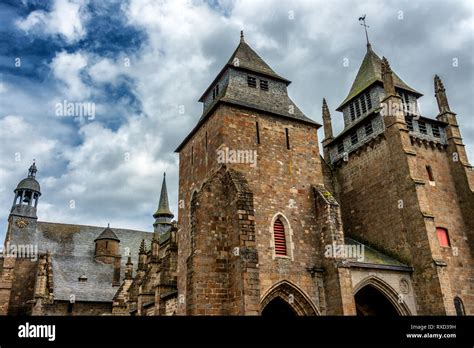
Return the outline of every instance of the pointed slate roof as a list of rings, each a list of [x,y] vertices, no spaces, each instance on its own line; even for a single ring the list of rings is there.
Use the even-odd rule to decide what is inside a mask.
[[[376,82],[383,82],[381,70],[382,60],[372,49],[370,45],[368,45],[366,54],[364,58],[348,95],[338,108],[335,110],[340,111],[351,100],[367,88]],[[409,86],[395,73],[393,71],[393,79],[395,87],[409,91],[422,97],[422,94]]]
[[[289,85],[290,81],[282,77],[274,72],[263,60],[245,41],[241,31],[241,39],[239,44],[227,63],[227,65],[256,72],[285,82]]]
[[[287,94],[286,87],[283,93],[266,92],[260,93],[261,89],[256,88],[244,90],[240,84],[230,79],[230,82],[223,84],[220,88],[221,90],[218,96],[208,104],[204,106],[203,112],[197,124],[175,150],[178,153],[218,106],[222,104],[269,113],[276,116],[287,118],[305,123],[315,127],[319,128],[321,125],[308,117],[300,110]],[[242,31],[239,44],[227,62],[216,77],[208,87],[198,101],[205,103],[205,99],[209,95],[211,88],[215,87],[217,82],[228,72],[239,71],[243,73],[250,72],[260,75],[274,81],[274,82],[288,86],[292,82],[276,74],[263,59],[245,42]]]
[[[216,77],[200,97],[199,102],[203,101],[206,95],[216,82],[226,70],[229,67],[255,72],[284,82],[288,85],[292,82],[275,73],[266,62],[245,42],[242,30],[239,44],[227,62]]]
[[[166,173],[164,173],[161,191],[159,203],[157,211],[153,214],[153,217],[156,218],[160,216],[169,216],[173,217],[174,216],[172,212],[170,211],[169,206],[168,195],[167,191],[166,178]]]
[[[117,236],[112,229],[108,226],[104,230],[94,241],[107,239],[110,240],[115,240],[120,242],[120,241]]]

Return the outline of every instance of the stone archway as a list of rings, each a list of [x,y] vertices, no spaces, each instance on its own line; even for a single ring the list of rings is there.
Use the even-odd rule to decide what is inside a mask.
[[[406,304],[393,288],[382,280],[377,277],[372,276],[365,279],[358,284],[354,290],[354,299],[356,307],[357,316],[387,316],[410,315],[411,314]]]
[[[270,288],[263,297],[261,304],[261,315],[278,316],[309,316],[320,315],[317,309],[313,304],[309,297],[304,292],[288,281],[281,281]]]

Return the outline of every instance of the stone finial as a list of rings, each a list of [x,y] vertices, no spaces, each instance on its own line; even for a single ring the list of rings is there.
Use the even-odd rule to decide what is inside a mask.
[[[447,111],[450,111],[450,109],[443,82],[442,81],[438,75],[435,75],[434,79],[434,83],[435,95],[438,105],[439,111],[440,114]]]
[[[240,32],[240,42],[243,42],[241,43],[245,42],[244,37],[244,33],[242,29]]]
[[[386,96],[396,95],[396,93],[393,80],[393,74],[389,63],[386,57],[383,57],[381,65],[381,70],[383,83]]]
[[[325,139],[329,139],[333,138],[333,133],[332,128],[331,117],[329,109],[327,105],[326,100],[327,99],[323,98],[322,110],[322,114],[324,129]]]

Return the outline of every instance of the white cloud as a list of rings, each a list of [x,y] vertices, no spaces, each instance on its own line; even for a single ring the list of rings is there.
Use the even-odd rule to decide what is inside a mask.
[[[100,60],[88,69],[89,76],[96,82],[99,83],[110,83],[114,84],[116,82],[117,78],[123,71],[124,64],[122,61],[121,63],[115,62],[107,58],[105,58]]]
[[[17,26],[24,31],[47,35],[61,35],[67,42],[72,43],[77,41],[85,36],[86,30],[83,21],[87,19],[87,15],[85,11],[86,0],[55,0],[51,13],[39,10],[31,12],[25,19],[21,19],[16,22]]]
[[[51,63],[51,67],[54,75],[57,79],[63,82],[67,88],[64,94],[71,99],[80,99],[87,98],[90,94],[90,88],[82,81],[81,72],[87,65],[87,56],[81,53],[69,53],[62,51],[55,56]]]
[[[0,119],[0,137],[2,144],[0,147],[0,157],[2,160],[0,170],[0,181],[2,184],[0,187],[0,195],[2,198],[2,202],[10,202],[12,197],[7,193],[12,191],[21,178],[26,177],[28,166],[29,168],[34,158],[39,162],[47,162],[51,161],[54,150],[58,144],[57,140],[50,139],[37,132],[37,128],[32,124],[26,121],[23,117],[14,115],[8,115]]]

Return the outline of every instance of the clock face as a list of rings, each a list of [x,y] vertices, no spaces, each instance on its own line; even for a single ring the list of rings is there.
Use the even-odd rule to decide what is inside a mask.
[[[28,225],[28,221],[27,221],[23,219],[17,219],[15,223],[17,227],[21,229],[27,227]]]

